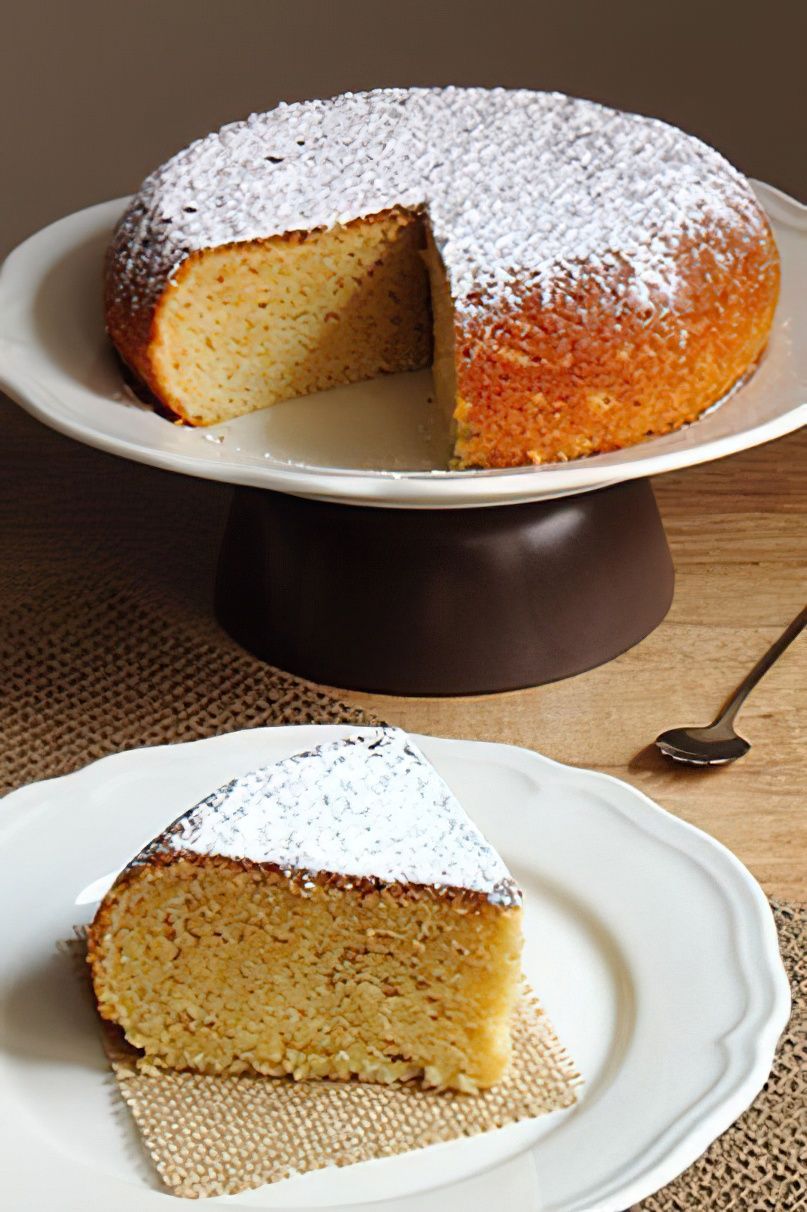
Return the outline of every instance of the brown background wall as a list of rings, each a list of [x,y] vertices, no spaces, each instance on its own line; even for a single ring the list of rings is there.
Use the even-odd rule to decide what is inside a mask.
[[[0,160],[2,176],[0,255],[43,224],[71,210],[132,191],[151,168],[196,135],[276,102],[389,84],[497,84],[557,89],[663,117],[713,142],[747,173],[764,178],[803,199],[807,193],[807,0],[676,0],[484,0],[107,0],[2,0],[4,66],[0,78]]]

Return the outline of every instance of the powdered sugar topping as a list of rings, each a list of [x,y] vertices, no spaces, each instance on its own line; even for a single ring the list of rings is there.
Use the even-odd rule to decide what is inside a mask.
[[[521,903],[519,891],[504,863],[466,814],[448,787],[409,738],[397,728],[364,729],[343,741],[327,744],[232,780],[185,813],[133,861],[138,866],[159,853],[186,852],[273,864],[290,873],[330,873],[397,883],[466,889],[484,894],[493,903],[505,906]]]
[[[549,299],[556,288],[570,289],[582,275],[612,279],[618,263],[634,302],[675,297],[675,252],[681,241],[705,232],[762,230],[762,216],[746,180],[713,149],[665,123],[556,94],[452,87],[443,89],[389,89],[288,105],[225,127],[186,148],[147,179],[116,232],[114,287],[132,310],[151,308],[178,266],[192,251],[299,230],[330,227],[397,206],[426,209],[460,317],[516,303],[525,289]]]

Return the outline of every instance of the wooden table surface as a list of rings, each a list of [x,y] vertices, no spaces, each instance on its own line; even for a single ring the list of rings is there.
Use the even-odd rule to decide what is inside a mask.
[[[748,756],[728,767],[703,770],[683,768],[660,757],[651,742],[667,726],[708,723],[725,698],[807,600],[807,430],[752,451],[655,481],[655,488],[673,554],[677,579],[673,606],[661,626],[633,649],[602,667],[562,682],[507,694],[456,699],[397,698],[357,693],[340,696],[410,730],[438,735],[504,741],[533,748],[557,760],[610,773],[636,785],[670,811],[711,833],[738,854],[771,896],[807,902],[807,633],[795,642],[753,692],[739,718],[738,729],[753,745]]]

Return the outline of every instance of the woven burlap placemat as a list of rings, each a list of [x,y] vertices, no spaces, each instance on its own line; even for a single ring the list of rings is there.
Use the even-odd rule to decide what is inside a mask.
[[[227,488],[163,473],[98,454],[48,432],[0,400],[5,472],[0,480],[0,698],[0,791],[71,771],[102,755],[134,746],[182,741],[261,724],[367,722],[367,716],[307,683],[268,668],[234,645],[215,623],[210,606],[215,561],[229,499]],[[805,935],[803,910],[776,904],[776,919],[796,998],[793,1018],[779,1049],[772,1077],[752,1108],[687,1173],[641,1205],[644,1212],[794,1212],[807,1206],[803,1147],[805,1018],[802,987]]]
[[[145,1064],[117,1026],[98,1019],[102,1042],[121,1096],[131,1112],[146,1149],[166,1187],[175,1195],[194,1198],[236,1193],[328,1166],[342,1166],[402,1154],[425,1146],[472,1136],[573,1105],[580,1078],[532,992],[526,987],[513,1019],[513,1062],[505,1080],[475,1096],[427,1089],[416,1083],[388,1086],[355,1082],[295,1081],[279,1078],[209,1076],[197,1073],[159,1071]],[[64,944],[81,982],[89,986],[85,938],[82,934]]]

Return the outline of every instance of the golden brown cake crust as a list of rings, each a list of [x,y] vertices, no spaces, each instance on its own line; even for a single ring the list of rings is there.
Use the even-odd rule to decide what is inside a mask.
[[[763,238],[751,240],[733,232],[723,233],[723,247],[683,247],[676,256],[683,287],[675,310],[649,305],[644,311],[624,305],[625,272],[616,267],[610,283],[597,276],[568,293],[559,288],[550,307],[526,292],[519,307],[496,318],[457,326],[458,422],[457,461],[464,467],[508,467],[531,462],[539,464],[619,449],[668,432],[696,419],[706,408],[722,398],[758,362],[767,341],[779,292],[779,259],[767,220]]]

